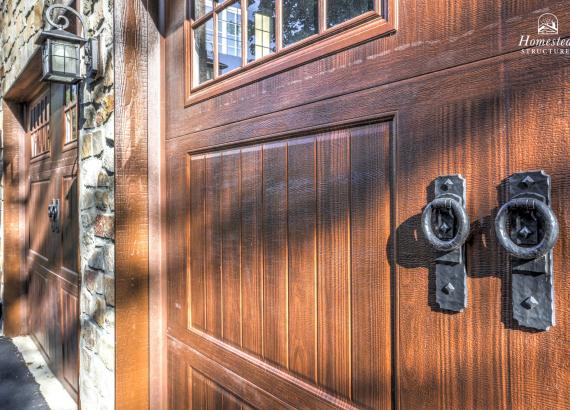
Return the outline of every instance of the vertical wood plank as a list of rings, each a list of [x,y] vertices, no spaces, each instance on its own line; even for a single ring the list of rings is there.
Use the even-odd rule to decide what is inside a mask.
[[[350,234],[349,230],[350,194],[350,153],[348,131],[343,130],[317,136],[317,173],[318,177],[317,200],[318,228],[317,232],[319,269],[318,276],[318,380],[321,385],[339,394],[350,397],[351,383],[350,332]]]
[[[241,251],[242,255],[242,329],[243,337],[242,344],[243,348],[260,355],[262,354],[262,298],[263,288],[262,229],[262,150],[260,146],[242,149],[241,163],[242,173],[241,179],[242,241]]]
[[[221,337],[222,325],[222,314],[221,310],[223,303],[221,292],[221,251],[222,239],[220,211],[222,175],[221,172],[221,154],[208,154],[205,159],[206,163],[205,233],[205,279],[206,301],[206,330],[211,334],[217,337]]]
[[[285,142],[263,145],[263,260],[264,265],[263,322],[264,357],[269,360],[281,366],[287,366],[287,244],[287,151]]]
[[[240,186],[240,150],[225,151],[222,156],[221,212],[222,232],[222,295],[223,305],[222,309],[223,325],[222,333],[224,339],[241,346],[241,292],[240,257],[241,233]]]
[[[372,408],[389,408],[391,404],[391,349],[390,268],[386,245],[390,235],[390,122],[351,130],[351,239],[352,259],[351,277],[352,329],[352,358],[353,400],[357,403]]]
[[[19,158],[24,154],[25,131],[19,120],[20,111],[17,105],[8,103],[3,99],[3,122],[4,140],[3,177],[3,209],[4,215],[3,221],[4,237],[3,244],[4,266],[3,277],[4,283],[3,306],[3,329],[5,336],[14,337],[27,332],[26,325],[26,299],[21,297],[24,293],[22,286],[25,280],[21,276],[21,267],[23,251],[25,244],[25,230],[22,230],[24,223],[20,198],[23,181],[19,177],[21,169],[25,167],[23,158]]]
[[[205,299],[204,259],[205,227],[204,223],[205,213],[205,159],[202,154],[201,156],[195,156],[190,159],[190,268],[190,290],[191,288],[190,303],[191,325],[203,329],[205,328],[206,298]]]
[[[180,326],[188,327],[187,309],[186,305],[188,301],[186,269],[187,258],[185,246],[180,245],[186,243],[186,235],[187,227],[180,223],[169,223],[167,230],[167,242],[168,272],[172,275],[168,282],[168,297],[169,301],[168,320]],[[172,221],[185,221],[188,210],[188,194],[180,195],[180,187],[186,187],[188,180],[187,169],[188,171],[187,155],[183,153],[169,155],[167,159],[168,164],[167,171],[167,179],[169,180],[167,198],[168,218]]]
[[[315,162],[316,146],[314,138],[292,140],[288,146],[288,242],[289,252],[288,256],[289,270],[289,366],[291,371],[316,382],[316,248],[316,187]]]
[[[192,392],[193,392],[191,383],[193,379],[190,373],[190,368],[182,357],[179,350],[169,349],[167,354],[168,362],[168,397],[169,399],[168,408],[173,409],[187,409],[192,404],[191,397]]]
[[[115,188],[115,253],[116,333],[115,406],[122,409],[148,408],[149,399],[149,334],[148,330],[149,318],[148,260],[149,248],[148,223],[148,184],[147,85],[146,80],[148,49],[147,36],[148,6],[146,0],[136,1],[119,0],[114,2],[113,17],[115,84],[114,127],[116,163]]]
[[[222,390],[212,380],[205,377],[199,373],[195,372],[195,374],[201,378],[203,382],[204,386],[204,396],[203,409],[214,410],[223,409],[223,397]],[[199,407],[195,407],[198,409]]]
[[[207,389],[206,382],[204,378],[197,372],[190,367],[189,372],[191,376],[191,393],[190,397],[191,399],[190,404],[190,408],[196,410],[205,408]]]

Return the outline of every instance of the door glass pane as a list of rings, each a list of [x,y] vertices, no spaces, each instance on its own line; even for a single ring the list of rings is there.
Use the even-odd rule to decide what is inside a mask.
[[[374,9],[374,4],[373,0],[327,0],[327,27],[331,27],[358,16]]]
[[[218,20],[218,47],[219,69],[219,75],[224,74],[232,70],[241,66],[242,62],[241,20],[241,7],[240,2],[236,2],[226,8],[219,13]]]
[[[213,7],[213,1],[211,0],[194,0],[193,3],[193,17],[195,20],[198,19],[209,12],[212,11]]]
[[[193,65],[193,85],[196,86],[213,78],[214,51],[213,42],[213,18],[209,18],[207,21],[194,29],[194,42]]]
[[[275,27],[275,0],[249,0],[248,5],[248,47],[247,51],[248,55],[248,62],[250,62],[275,52],[276,50]]]
[[[318,19],[317,0],[283,0],[283,46],[288,46],[312,35],[318,33]]]

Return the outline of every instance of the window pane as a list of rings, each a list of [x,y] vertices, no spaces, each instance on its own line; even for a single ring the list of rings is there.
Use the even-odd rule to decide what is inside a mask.
[[[54,55],[53,57],[52,55],[52,67],[53,71],[64,72],[65,69],[64,58],[63,56]]]
[[[358,16],[374,9],[374,4],[373,0],[327,0],[327,27],[331,27]]]
[[[194,29],[194,44],[193,67],[193,85],[195,86],[200,84],[213,78],[213,65],[214,61],[213,46],[213,19],[209,18],[206,22]]]
[[[211,0],[194,0],[193,3],[193,17],[194,19],[198,19],[209,12],[212,11],[213,7],[213,1]]]
[[[65,54],[65,46],[62,44],[54,42],[52,46],[53,53],[51,54],[58,56],[64,56]]]
[[[283,46],[287,46],[306,38],[318,32],[318,21],[317,0],[283,0]]]
[[[79,68],[78,61],[77,59],[69,58],[65,58],[65,72],[69,74],[79,74]]]
[[[248,62],[250,62],[275,52],[276,50],[275,25],[275,0],[249,0],[248,5]]]
[[[226,8],[219,13],[218,20],[218,45],[219,75],[224,74],[241,66],[242,62],[241,19],[241,7],[240,2],[236,2]]]

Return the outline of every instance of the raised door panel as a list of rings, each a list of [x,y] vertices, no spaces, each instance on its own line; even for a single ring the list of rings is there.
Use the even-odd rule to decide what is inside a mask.
[[[77,291],[70,291],[64,284],[60,290],[60,328],[61,334],[62,362],[62,375],[68,389],[71,388],[72,392],[78,390],[78,369],[79,365],[78,360],[79,359],[78,350],[79,343],[78,336],[78,323],[79,325]]]
[[[42,275],[33,271],[30,274],[30,282],[29,289],[30,299],[34,301],[30,305],[30,317],[31,333],[39,344],[44,354],[48,357],[51,350],[48,324],[49,324],[49,313],[48,315],[50,305],[47,279]]]
[[[188,329],[209,335],[228,347],[246,353],[245,357],[257,358],[315,388],[356,404],[384,408],[391,403],[390,269],[386,245],[390,236],[391,176],[391,122],[383,122],[222,150],[187,155],[185,217],[188,240],[188,256],[186,304],[188,308]]]

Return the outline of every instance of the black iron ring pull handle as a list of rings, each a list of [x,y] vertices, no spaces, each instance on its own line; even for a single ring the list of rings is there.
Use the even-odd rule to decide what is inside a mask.
[[[469,218],[465,209],[458,200],[447,197],[442,197],[435,199],[427,205],[422,214],[422,229],[425,236],[429,243],[436,249],[442,251],[450,251],[460,248],[465,242],[469,234],[470,225]],[[433,229],[432,218],[432,212],[436,209],[451,209],[457,220],[457,225],[456,234],[451,240],[443,240],[437,237]]]
[[[499,242],[509,253],[518,258],[523,259],[536,259],[543,256],[553,248],[557,240],[559,233],[559,225],[556,217],[550,207],[540,200],[531,198],[515,198],[503,205],[500,209],[495,220],[495,228],[497,237]],[[542,222],[543,228],[543,238],[537,245],[530,247],[523,247],[516,244],[510,238],[507,228],[507,223],[509,211],[514,209],[523,209],[536,211]]]

